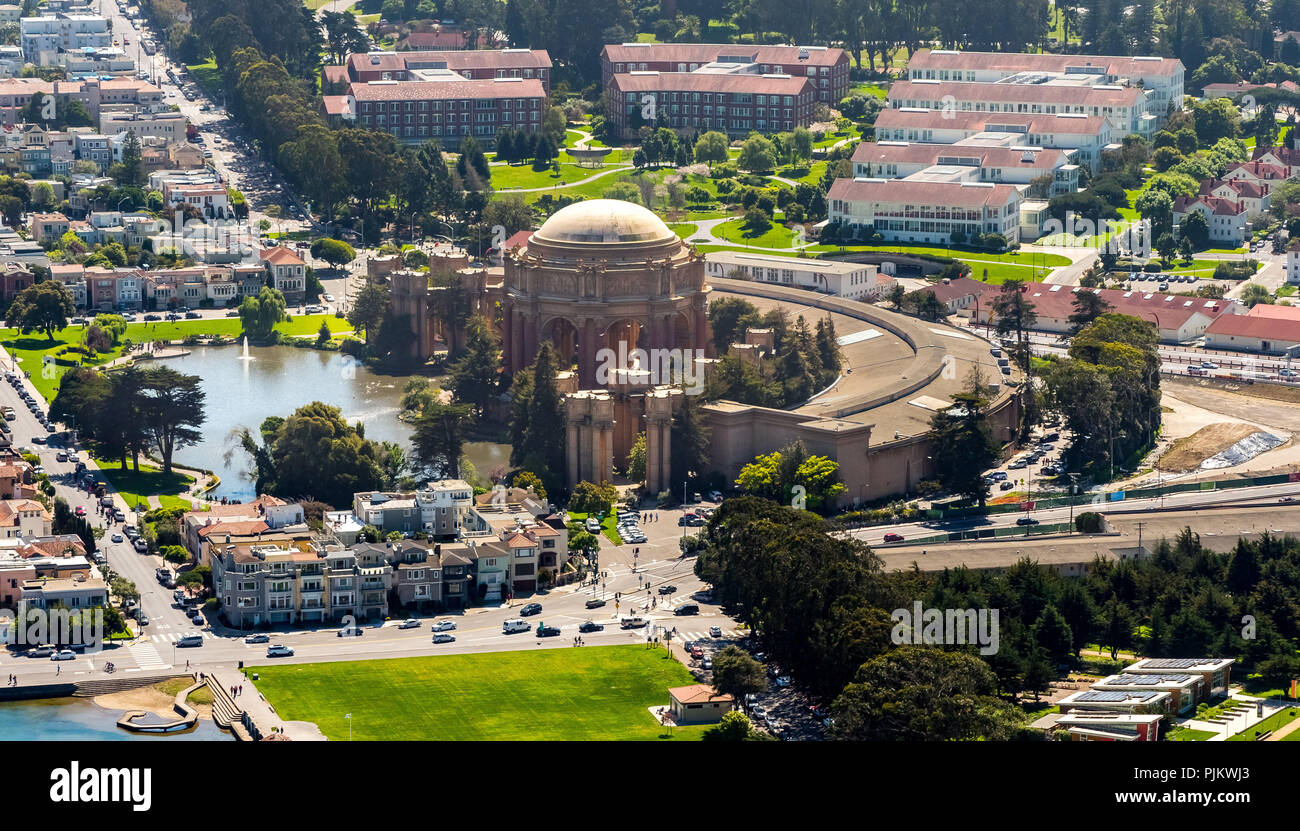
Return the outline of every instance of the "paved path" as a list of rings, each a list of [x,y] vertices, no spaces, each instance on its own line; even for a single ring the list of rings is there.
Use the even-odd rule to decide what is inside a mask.
[[[283,720],[256,688],[250,677],[247,678],[236,669],[221,668],[211,671],[211,676],[229,692],[238,686],[243,688],[240,694],[233,698],[234,703],[251,718],[257,732],[264,737],[277,733],[283,733],[291,739],[301,741],[322,741],[326,740],[315,723]]]
[[[558,190],[585,184],[603,177],[612,173],[628,171],[635,169],[632,165],[622,165],[606,169],[586,178],[571,182],[561,182],[553,185],[533,188],[500,188],[497,193],[524,193],[550,191]]]

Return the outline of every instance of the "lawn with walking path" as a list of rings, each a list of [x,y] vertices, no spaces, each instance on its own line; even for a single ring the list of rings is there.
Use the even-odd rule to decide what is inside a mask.
[[[174,471],[165,475],[159,467],[141,463],[139,472],[129,465],[123,469],[120,460],[110,461],[97,459],[96,463],[112,486],[133,509],[138,503],[147,511],[150,496],[158,496],[160,507],[190,507],[190,500],[180,497],[195,483],[192,476]]]
[[[678,727],[669,732],[648,713],[648,707],[668,704],[667,688],[696,683],[688,670],[661,649],[646,649],[644,644],[516,651],[343,662],[258,666],[258,689],[284,720],[314,722],[331,741],[349,739],[364,741],[412,740],[537,741],[697,740],[707,727]],[[532,633],[521,633],[513,637],[528,640]]]

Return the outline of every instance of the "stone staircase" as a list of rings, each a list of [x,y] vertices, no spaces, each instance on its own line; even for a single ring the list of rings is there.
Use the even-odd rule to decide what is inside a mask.
[[[214,722],[222,729],[230,730],[239,741],[253,741],[254,739],[245,725],[243,712],[233,700],[229,692],[214,676],[201,672],[198,676],[207,681],[207,687],[211,692],[213,697],[212,712]]]
[[[149,676],[129,676],[81,681],[75,683],[76,689],[72,696],[84,698],[137,689],[179,677],[189,677],[186,673]]]

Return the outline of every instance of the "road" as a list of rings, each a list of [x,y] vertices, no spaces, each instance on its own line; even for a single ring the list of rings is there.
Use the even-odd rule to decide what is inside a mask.
[[[1161,497],[1107,501],[1107,496],[1100,492],[1094,493],[1095,500],[1092,504],[1049,508],[1038,510],[947,520],[935,520],[856,529],[849,534],[874,546],[898,547],[908,545],[907,538],[922,538],[948,532],[1017,527],[1017,520],[1028,515],[1042,524],[1065,523],[1082,511],[1113,511],[1140,512],[1161,509],[1188,509],[1244,503],[1276,503],[1283,497],[1290,496],[1300,501],[1300,482],[1210,491],[1192,491],[1167,494]],[[900,534],[905,538],[902,543],[885,544],[883,538],[886,533]],[[1166,482],[1185,481],[1187,476],[1168,478]],[[1032,536],[1032,527],[1027,527],[1028,535]]]

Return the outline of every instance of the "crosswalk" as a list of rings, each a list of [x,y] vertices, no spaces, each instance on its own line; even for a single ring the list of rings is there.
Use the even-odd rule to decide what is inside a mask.
[[[737,630],[723,629],[720,638],[716,638],[708,634],[707,630],[705,631],[678,631],[675,637],[679,641],[728,640],[740,640],[744,635]]]
[[[149,636],[149,641],[156,643],[160,643],[167,644],[176,642],[190,634],[201,634],[205,640],[216,640],[215,636],[210,632],[195,633],[177,632],[170,632],[172,633],[154,634]]]
[[[145,670],[156,670],[170,667],[170,664],[163,661],[153,643],[140,643],[128,648],[140,669]]]

